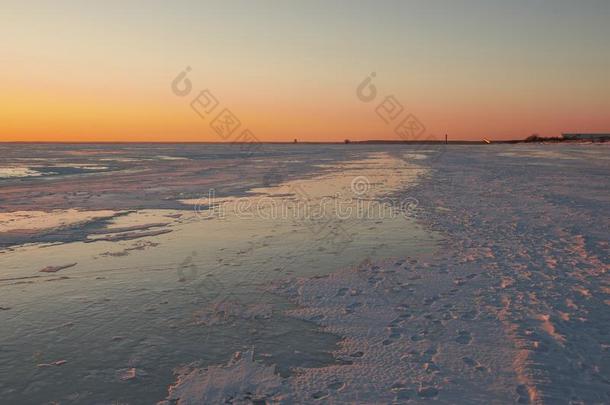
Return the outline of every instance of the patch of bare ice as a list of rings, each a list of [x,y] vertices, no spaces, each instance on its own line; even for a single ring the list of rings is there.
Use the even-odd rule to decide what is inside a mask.
[[[0,167],[0,178],[12,178],[27,177],[31,177],[42,176],[44,173],[34,170],[27,167],[14,166],[12,167]]]
[[[54,273],[64,269],[73,267],[77,265],[77,263],[70,263],[68,264],[56,266],[48,266],[40,270],[40,272]]]
[[[172,232],[172,229],[158,229],[160,230],[130,231],[122,232],[93,237],[89,237],[83,242],[88,243],[102,241],[107,241],[111,242],[128,240],[137,239],[139,238],[156,236]]]
[[[163,155],[159,155],[154,157],[161,160],[187,160],[189,159],[185,157],[171,156]]]
[[[106,218],[110,218],[117,214],[115,211],[108,210],[86,211],[82,211],[74,209],[56,210],[48,212],[42,211],[17,211],[0,213],[0,233],[19,230],[35,230],[55,228],[60,228],[75,224],[88,222],[97,219]]]

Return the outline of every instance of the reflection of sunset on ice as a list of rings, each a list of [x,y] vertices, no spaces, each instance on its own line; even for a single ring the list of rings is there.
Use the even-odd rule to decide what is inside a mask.
[[[401,402],[431,399],[444,403],[494,402],[553,402],[564,395],[595,403],[603,398],[605,312],[608,304],[606,218],[603,214],[607,175],[603,176],[606,146],[559,146],[545,152],[530,146],[484,146],[446,149],[439,159],[437,146],[418,148],[371,145],[359,149],[327,148],[323,154],[314,146],[266,146],[275,159],[237,159],[222,145],[203,152],[176,146],[127,148],[103,171],[72,176],[55,174],[4,180],[8,204],[20,204],[21,210],[2,212],[2,293],[3,341],[20,342],[15,355],[5,354],[12,371],[0,384],[19,386],[35,369],[48,374],[60,366],[62,375],[44,374],[49,384],[27,394],[28,398],[68,397],[61,384],[49,383],[85,373],[98,375],[93,392],[86,380],[77,385],[101,401],[113,391],[117,397],[213,404],[220,398],[233,398],[233,402],[304,403],[313,400],[353,403]],[[385,201],[409,201],[410,209],[396,216],[362,215],[362,202],[381,204]],[[174,167],[175,182],[166,177],[153,184],[145,178],[160,167]],[[32,347],[38,352],[34,369],[20,361]],[[283,173],[276,183],[268,183],[265,169]],[[89,156],[106,156],[105,147],[90,147]],[[213,202],[200,188],[201,183],[213,186]],[[227,157],[201,160],[210,153]],[[328,201],[342,202],[339,212]]]

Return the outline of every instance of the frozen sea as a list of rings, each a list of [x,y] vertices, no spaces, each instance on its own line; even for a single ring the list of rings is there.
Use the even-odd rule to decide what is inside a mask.
[[[402,403],[428,401],[443,403],[610,403],[610,281],[607,275],[609,262],[610,148],[597,144],[545,145],[265,145],[252,152],[235,145],[205,144],[1,144],[0,157],[0,397],[7,403],[111,404],[272,403]]]

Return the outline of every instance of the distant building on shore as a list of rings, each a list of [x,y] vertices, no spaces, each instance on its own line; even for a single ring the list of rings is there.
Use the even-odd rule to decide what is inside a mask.
[[[570,140],[581,140],[606,141],[610,140],[610,133],[563,133],[562,135],[563,139]]]

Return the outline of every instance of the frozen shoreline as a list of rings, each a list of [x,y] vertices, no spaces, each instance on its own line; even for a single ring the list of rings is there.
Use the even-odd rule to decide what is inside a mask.
[[[180,372],[178,382],[170,390],[169,400],[184,404],[233,398],[234,403],[247,403],[253,399],[275,403],[319,401],[334,403],[400,403],[432,400],[438,403],[609,403],[610,374],[608,356],[610,327],[607,230],[610,226],[606,213],[609,207],[607,149],[561,148],[547,154],[538,148],[516,146],[509,148],[487,147],[449,150],[433,166],[434,172],[408,194],[416,195],[421,204],[420,221],[446,236],[441,254],[429,260],[403,259],[364,264],[320,278],[290,280],[274,285],[274,292],[289,296],[299,307],[288,315],[316,323],[324,330],[344,337],[334,355],[346,363],[314,369],[298,369],[287,379],[270,378],[270,369],[241,355],[228,366],[217,366]],[[233,368],[249,373],[232,373]]]
[[[282,151],[281,157],[260,157],[250,176],[228,184],[223,190],[243,190],[250,199],[270,198],[281,207],[317,206],[340,193],[342,203],[353,200],[355,178],[363,181],[365,201],[387,199],[415,201],[413,218],[338,218],[331,209],[326,218],[264,216],[211,218],[180,203],[203,185],[228,179],[213,170],[191,185],[193,171],[172,172],[167,162],[193,168],[198,151],[173,150],[162,155],[192,154],[186,159],[151,161],[158,151],[121,151],[120,161],[144,155],[137,163],[158,173],[171,171],[176,182],[171,189],[138,180],[139,173],[131,173],[131,185],[115,195],[80,190],[91,179],[96,188],[108,185],[107,173],[71,174],[54,178],[54,193],[22,191],[35,184],[45,187],[48,180],[7,181],[14,200],[3,201],[7,208],[33,197],[22,209],[49,211],[56,205],[76,204],[77,216],[56,211],[47,233],[32,229],[30,243],[3,250],[0,313],[3,322],[0,376],[0,393],[10,402],[104,403],[108,402],[153,403],[167,397],[170,403],[215,403],[232,397],[233,403],[398,403],[431,401],[441,403],[607,403],[610,287],[608,280],[608,150],[605,146],[451,146],[446,149],[349,145],[326,152],[300,147]],[[278,159],[291,167],[287,177],[266,179],[259,177]],[[13,230],[31,223],[37,228],[48,213],[32,219],[27,212],[6,224]],[[149,196],[154,209],[120,210]],[[293,181],[313,152],[303,177]],[[179,203],[181,210],[159,208],[165,205]],[[109,163],[109,170],[132,170]],[[109,217],[96,217],[104,206]],[[36,367],[59,362],[61,367]],[[196,197],[196,207],[207,203]]]

